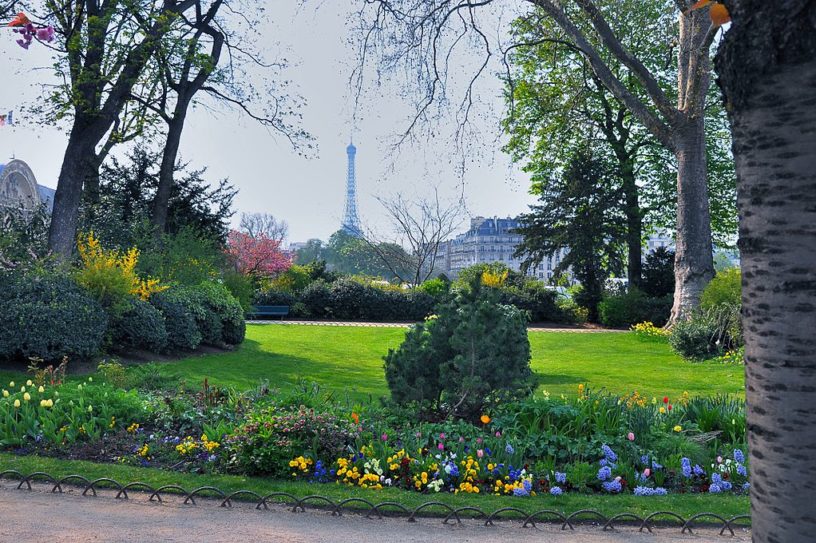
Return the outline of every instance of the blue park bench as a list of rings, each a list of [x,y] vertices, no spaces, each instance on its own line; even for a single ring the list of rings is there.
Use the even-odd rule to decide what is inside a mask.
[[[249,314],[252,318],[265,317],[280,317],[281,320],[289,314],[290,310],[290,306],[259,305],[257,306],[253,306]]]

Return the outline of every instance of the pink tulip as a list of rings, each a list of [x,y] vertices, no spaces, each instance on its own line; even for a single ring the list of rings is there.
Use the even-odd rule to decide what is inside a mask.
[[[438,445],[438,449],[440,450],[444,450],[444,444],[440,442]]]
[[[633,432],[629,432],[627,436],[627,438],[629,441],[633,441],[635,440],[635,436]]]
[[[381,438],[383,441],[387,441],[388,439],[388,437],[386,433],[383,433],[381,437]]]
[[[651,473],[651,470],[648,468],[646,468],[643,473],[644,477],[649,477]]]
[[[480,437],[476,439],[476,443],[479,444],[481,444],[483,441],[484,440]]]
[[[444,433],[440,433],[439,435],[439,439],[442,440],[444,440],[446,438],[446,434]]]
[[[498,430],[495,434],[496,437],[501,437],[501,432],[499,431]]]
[[[459,443],[463,443],[465,442],[465,438],[460,436],[459,439]]]
[[[477,450],[477,456],[478,458],[482,458],[484,455],[484,451],[482,449],[478,449],[480,450]]]
[[[717,463],[720,464],[724,461],[723,460],[722,456],[718,456],[717,459]]]

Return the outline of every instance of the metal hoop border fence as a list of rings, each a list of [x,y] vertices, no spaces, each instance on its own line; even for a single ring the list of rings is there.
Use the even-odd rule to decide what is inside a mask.
[[[517,507],[504,507],[488,513],[475,506],[454,507],[439,501],[425,502],[412,510],[396,502],[390,501],[375,503],[359,497],[345,499],[337,502],[327,497],[314,494],[299,498],[287,492],[274,492],[263,496],[251,490],[240,490],[227,493],[214,486],[202,486],[190,491],[177,484],[165,485],[156,488],[145,482],[137,481],[123,484],[111,478],[91,479],[75,474],[57,478],[46,472],[40,471],[25,475],[16,470],[0,471],[0,479],[13,479],[19,481],[17,489],[33,490],[31,482],[52,483],[51,493],[63,493],[63,485],[70,485],[82,489],[82,496],[97,497],[97,488],[104,488],[116,491],[115,499],[130,499],[128,490],[149,493],[149,501],[163,503],[162,494],[182,496],[184,505],[197,505],[195,496],[221,499],[220,507],[231,509],[233,500],[251,503],[255,501],[255,508],[268,510],[270,504],[277,503],[290,507],[292,512],[305,512],[307,504],[315,509],[331,511],[332,516],[341,517],[344,511],[362,513],[367,518],[384,518],[389,510],[407,518],[407,522],[415,522],[424,510],[431,508],[444,509],[443,525],[454,521],[458,524],[462,523],[461,513],[470,513],[472,518],[484,521],[484,526],[493,526],[496,520],[522,520],[522,527],[536,527],[536,522],[561,523],[561,530],[574,530],[574,524],[581,522],[596,522],[604,531],[615,530],[615,523],[639,524],[638,532],[651,531],[656,522],[677,522],[682,534],[693,534],[694,523],[703,519],[720,528],[719,535],[725,535],[726,530],[735,537],[734,527],[746,527],[751,524],[734,524],[741,521],[750,521],[750,515],[738,515],[727,519],[715,513],[703,512],[695,514],[687,519],[672,511],[657,511],[643,517],[630,512],[622,512],[609,517],[594,509],[582,509],[569,514],[550,509],[537,510],[531,513]],[[518,517],[502,519],[501,515],[510,512],[518,513]],[[351,503],[367,506],[368,511],[362,507],[348,508]]]

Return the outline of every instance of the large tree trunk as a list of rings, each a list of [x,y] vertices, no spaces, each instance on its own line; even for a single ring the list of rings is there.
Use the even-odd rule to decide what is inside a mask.
[[[716,61],[732,126],[738,190],[742,284],[743,321],[746,343],[746,397],[750,455],[753,540],[757,542],[813,542],[816,532],[816,407],[816,238],[816,0],[797,0],[771,3],[745,0],[727,3],[734,20]]]
[[[698,306],[702,292],[714,275],[713,255],[708,194],[704,121],[702,117],[697,117],[676,128],[675,138],[678,169],[677,196],[677,214],[674,303],[670,323],[685,318]]]
[[[153,203],[152,216],[152,222],[156,226],[157,234],[165,233],[170,198],[174,182],[174,176],[177,159],[186,116],[186,106],[182,110],[176,109],[175,115],[168,126],[168,132],[162,157],[157,190]]]
[[[711,22],[707,10],[693,10],[679,15],[678,80],[678,94],[677,113],[673,126],[674,151],[677,163],[677,210],[676,233],[675,282],[674,302],[669,323],[673,323],[685,318],[698,307],[702,291],[714,275],[713,254],[707,181],[707,165],[705,131],[705,104],[710,82],[711,65],[706,38],[710,30]]]
[[[73,252],[79,216],[79,209],[84,183],[98,168],[96,162],[95,143],[99,140],[86,124],[78,120],[74,124],[65,153],[55,195],[49,232],[49,247],[60,258],[68,258]]]

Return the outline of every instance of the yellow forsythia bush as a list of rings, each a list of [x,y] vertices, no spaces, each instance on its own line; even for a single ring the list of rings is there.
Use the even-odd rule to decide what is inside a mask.
[[[169,287],[161,285],[158,279],[141,279],[136,272],[139,254],[138,249],[134,247],[125,252],[113,249],[109,250],[104,249],[94,232],[79,236],[77,246],[82,264],[75,276],[76,281],[100,301],[107,308],[122,309],[133,296],[145,301],[153,294],[167,289]]]

